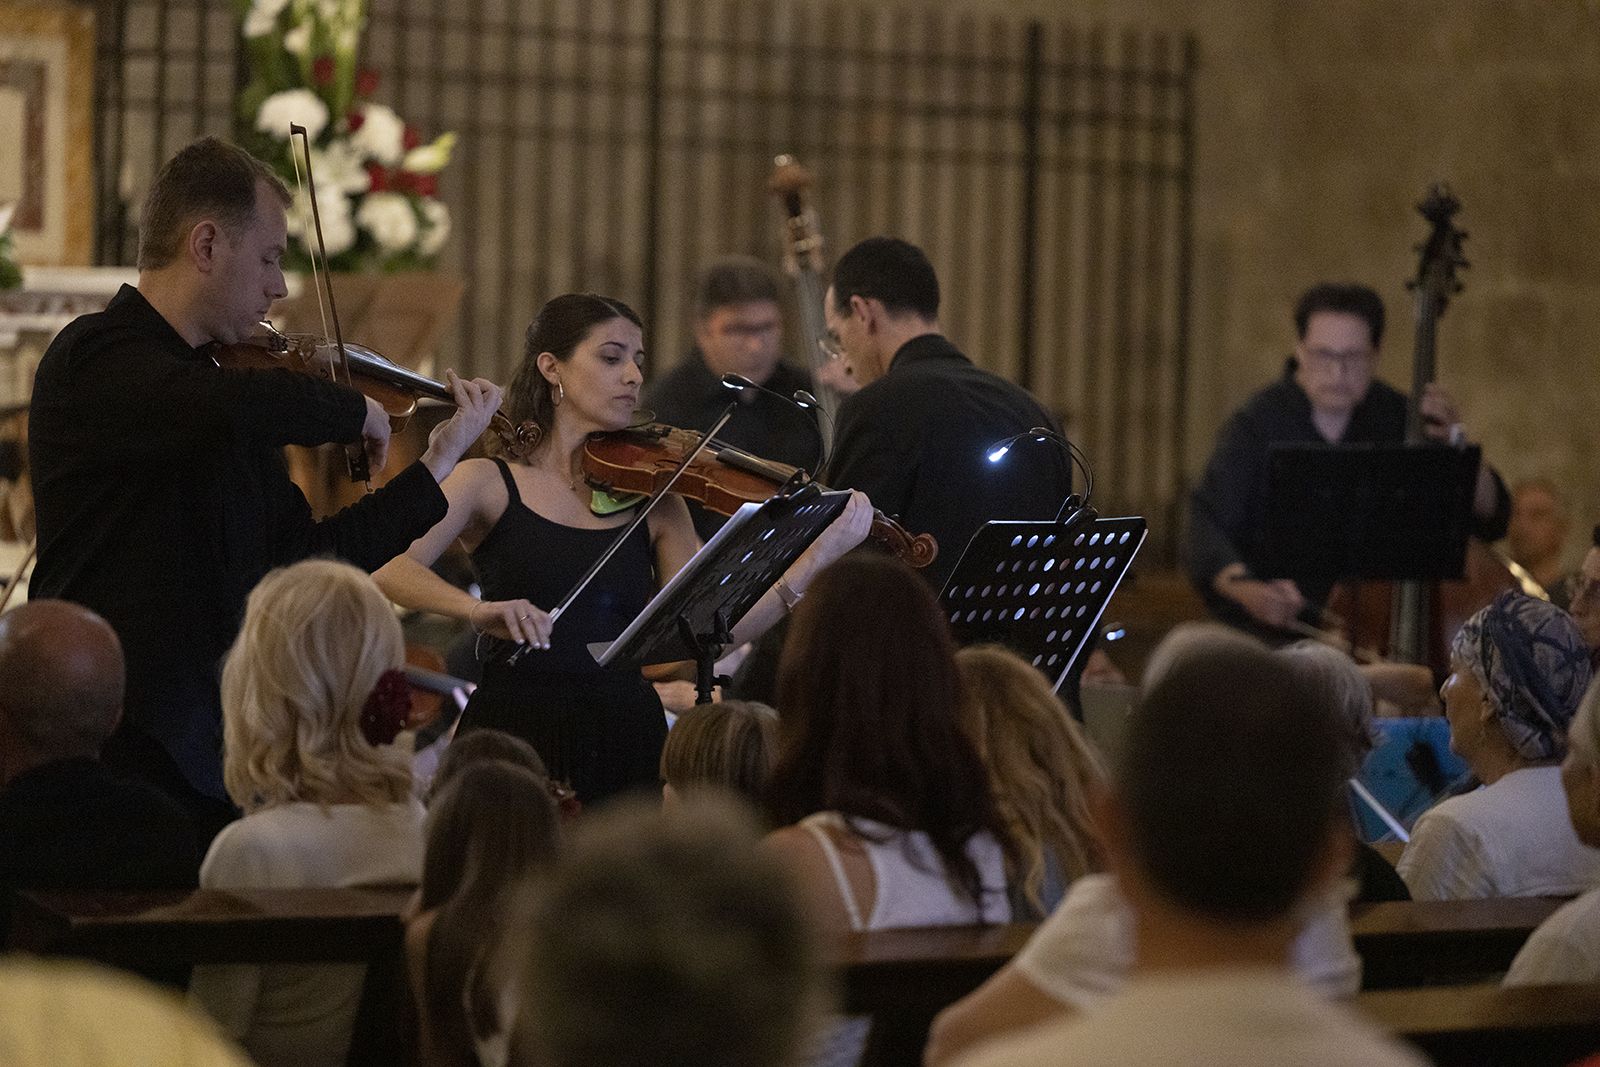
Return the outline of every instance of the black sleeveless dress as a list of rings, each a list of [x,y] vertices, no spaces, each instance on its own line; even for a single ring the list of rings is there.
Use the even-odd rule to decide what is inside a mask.
[[[485,639],[483,679],[462,714],[461,729],[496,728],[530,741],[554,775],[570,782],[584,803],[590,804],[635,787],[657,787],[660,755],[668,729],[660,699],[635,665],[601,668],[587,650],[589,642],[614,640],[651,599],[657,588],[647,524],[637,529],[554,626],[549,650],[527,649],[514,664],[506,662],[518,645]],[[547,610],[554,607],[613,540],[617,530],[577,528],[556,523],[533,512],[522,501],[510,469],[503,460],[495,459],[510,495],[506,511],[471,556],[486,601],[524,598]]]

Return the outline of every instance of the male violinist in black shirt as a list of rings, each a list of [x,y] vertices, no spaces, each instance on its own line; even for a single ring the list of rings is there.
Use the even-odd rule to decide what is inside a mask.
[[[1364,285],[1318,284],[1302,295],[1293,314],[1299,340],[1280,380],[1256,393],[1223,427],[1204,474],[1191,496],[1185,560],[1196,588],[1221,618],[1271,638],[1292,635],[1297,619],[1317,613],[1329,592],[1325,583],[1258,576],[1264,562],[1269,450],[1276,443],[1400,443],[1405,437],[1407,396],[1375,378],[1384,328],[1384,306],[1378,294]],[[1497,473],[1486,463],[1480,467],[1473,505],[1474,533],[1488,541],[1505,535],[1511,500]],[[1427,435],[1460,444],[1465,438],[1456,403],[1445,389],[1432,382],[1420,402]]]
[[[102,755],[107,764],[165,788],[213,833],[234,814],[221,782],[218,663],[236,634],[245,596],[268,569],[313,555],[336,555],[373,570],[390,560],[445,515],[447,504],[438,484],[482,432],[501,399],[490,382],[449,378],[458,410],[434,434],[422,458],[358,504],[318,523],[288,476],[280,446],[360,442],[380,470],[389,439],[389,421],[377,404],[354,390],[288,370],[223,370],[208,354],[207,345],[247,340],[285,287],[282,271],[289,192],[267,167],[236,146],[208,137],[181,150],[158,174],[141,215],[138,286],[121,288],[105,311],[77,318],[52,342],[37,371],[30,416],[30,452],[36,497],[39,554],[32,595],[77,601],[103,616],[119,635],[127,661],[126,717]]]

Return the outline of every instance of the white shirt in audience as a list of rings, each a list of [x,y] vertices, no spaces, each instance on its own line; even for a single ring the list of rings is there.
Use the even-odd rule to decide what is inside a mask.
[[[1506,986],[1589,983],[1600,982],[1600,889],[1593,889],[1561,907],[1536,929],[1515,958],[1504,982]]]
[[[983,831],[969,838],[965,851],[976,866],[984,896],[979,905],[962,896],[945,873],[943,861],[925,832],[899,830],[871,820],[856,818],[848,821],[837,812],[819,812],[806,817],[798,824],[813,836],[827,860],[854,931],[1009,922],[1011,917],[1002,850],[991,834]],[[805,1058],[806,1067],[852,1067],[859,1062],[871,1027],[868,1017],[834,1018],[825,1026]],[[859,839],[872,867],[875,895],[869,910],[855,897],[835,837]]]
[[[1417,900],[1466,899],[1576,894],[1600,883],[1600,851],[1581,844],[1571,827],[1558,765],[1522,768],[1481,789],[1442,801],[1420,817],[1396,868]]]
[[[318,805],[310,803],[283,804],[255,812],[226,827],[213,842],[200,871],[201,888],[232,889],[414,885],[421,879],[424,808],[415,800],[379,807],[357,804]],[[364,964],[328,965],[242,965],[196,967],[189,996],[238,1040],[261,1067],[342,1067],[346,1060],[365,973]]]
[[[1246,1067],[1257,1063],[1300,1067],[1419,1067],[1426,1061],[1341,1005],[1333,1004],[1282,970],[1240,968],[1138,978],[1097,1010],[989,1043],[958,1062],[959,1067],[1123,1067],[1130,1064],[1140,1067]]]
[[[1045,920],[1015,958],[1014,966],[1040,990],[1067,1005],[1080,1010],[1096,1006],[1124,990],[1134,963],[1135,947],[1134,917],[1111,874],[1090,874],[1073,881],[1057,910]],[[1353,996],[1360,988],[1361,965],[1350,938],[1347,903],[1341,893],[1333,892],[1311,912],[1291,951],[1292,968],[1303,982],[1329,998]]]

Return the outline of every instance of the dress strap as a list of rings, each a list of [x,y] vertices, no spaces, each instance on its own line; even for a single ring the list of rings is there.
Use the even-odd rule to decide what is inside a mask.
[[[828,812],[819,812],[805,818],[798,824],[811,834],[822,850],[832,871],[853,930],[861,931],[866,928],[835,842],[826,827],[838,823]]]
[[[509,466],[503,458],[496,456],[491,458],[498,468],[508,491],[510,505],[521,505],[520,494]]]

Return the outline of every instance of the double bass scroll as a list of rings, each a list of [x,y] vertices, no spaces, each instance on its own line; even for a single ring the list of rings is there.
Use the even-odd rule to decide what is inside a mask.
[[[820,421],[825,453],[831,452],[834,423],[842,397],[838,389],[826,383],[830,359],[824,352],[823,342],[827,335],[824,307],[824,279],[823,240],[814,210],[807,200],[814,178],[792,155],[778,155],[768,187],[779,199],[784,211],[785,268],[795,280],[801,337],[813,383],[813,391],[825,415]]]

